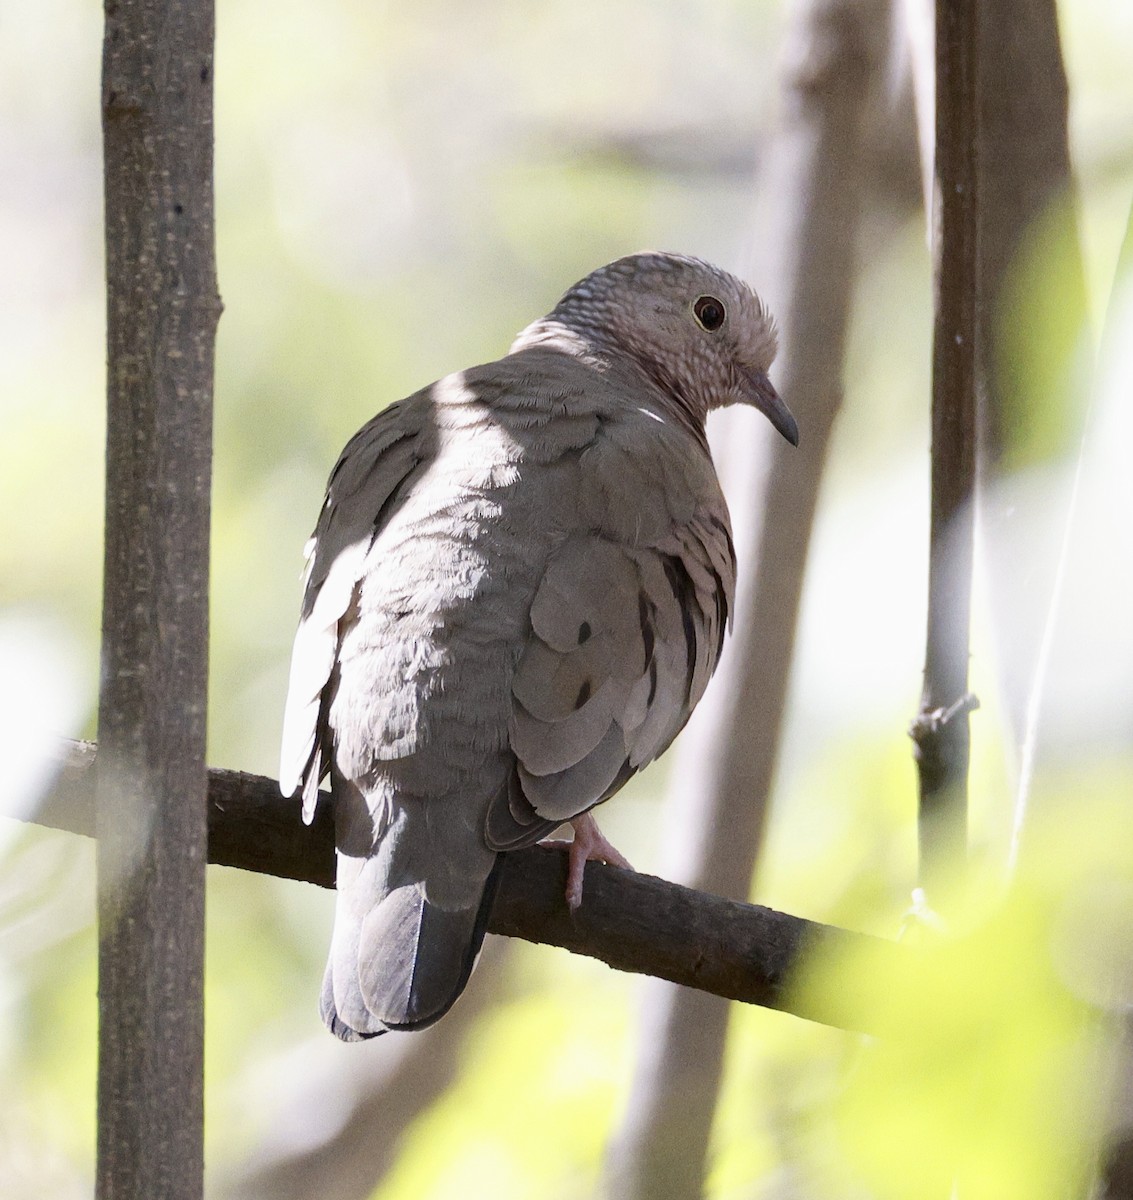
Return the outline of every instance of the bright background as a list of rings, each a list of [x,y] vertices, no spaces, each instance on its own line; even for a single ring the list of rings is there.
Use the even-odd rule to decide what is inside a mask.
[[[656,0],[378,4],[363,0],[223,0],[218,17],[216,166],[219,276],[225,307],[218,340],[209,763],[274,775],[301,558],[329,469],[346,438],[379,407],[447,372],[500,355],[514,334],[596,264],[643,247],[671,248],[735,266],[753,239],[760,158],[776,115],[782,4]],[[75,0],[0,1],[0,748],[0,812],[30,812],[54,735],[93,736],[98,675],[104,379],[99,102],[101,11]],[[922,217],[903,210],[866,222],[846,392],[813,548],[784,754],[755,899],[802,915],[892,936],[915,880],[915,782],[905,730],[920,693],[927,524],[927,386],[932,310]],[[586,1197],[597,1191],[603,1151],[627,1100],[638,982],[552,949],[517,945],[493,970],[493,993],[459,1054],[453,1083],[408,1129],[378,1197]],[[945,1079],[863,1054],[861,1040],[780,1014],[744,1008],[735,1014],[707,1187],[711,1197],[923,1195],[892,1184],[927,1166],[923,1131],[956,1128],[984,1179],[1051,1140],[1032,1125],[992,1143],[984,1170]],[[1133,511],[1117,448],[1130,445],[1131,364],[1117,353],[1104,361],[1090,528],[1083,561],[1111,569],[1099,583],[1084,569],[1066,603],[1109,600],[1088,619],[1090,638],[1055,659],[1050,721],[1065,770],[1048,791],[1050,861],[1012,909],[972,918],[985,940],[943,978],[969,977],[1062,929],[1074,964],[1085,953],[1079,929],[1129,918],[1133,870],[1118,851],[1133,775],[1130,661],[1127,576],[1119,516]],[[12,1198],[88,1196],[93,1162],[96,999],[93,848],[80,839],[0,819],[0,1194]],[[315,888],[210,867],[207,984],[207,1144],[215,1193],[275,1135],[309,1137],[338,1114],[320,1101],[299,1128],[288,1123],[309,1079],[391,1053],[389,1038],[359,1050],[325,1036],[316,1009],[333,899]],[[1103,318],[1133,189],[1133,10],[1127,0],[1073,0],[1060,14],[1072,94],[1072,134],[1093,317]],[[978,610],[972,675],[985,707],[973,720],[976,860],[989,879],[1002,867],[1012,817],[996,686],[996,646]],[[609,807],[604,826],[640,869],[656,869],[664,761]],[[1027,1065],[1089,1037],[1042,980],[1081,976],[1021,951],[1040,1000],[1015,1052]],[[980,1013],[1032,1011],[1011,987],[986,985]],[[1021,494],[1041,492],[1064,468],[1019,479]],[[929,975],[922,994],[891,993],[927,1007],[940,990]],[[969,1044],[979,1022],[947,1035]]]

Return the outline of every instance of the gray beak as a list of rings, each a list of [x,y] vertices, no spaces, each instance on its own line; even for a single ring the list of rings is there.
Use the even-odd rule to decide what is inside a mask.
[[[775,429],[793,446],[797,446],[799,442],[799,429],[794,417],[771,383],[767,375],[762,372],[752,372],[746,376],[743,398],[767,417]]]

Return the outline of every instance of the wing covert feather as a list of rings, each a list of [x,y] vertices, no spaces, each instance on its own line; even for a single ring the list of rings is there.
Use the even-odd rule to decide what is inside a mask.
[[[516,779],[531,813],[514,799],[494,803],[485,831],[490,845],[500,849],[527,843],[546,832],[545,823],[570,820],[608,797],[640,768],[662,753],[686,722],[716,666],[734,593],[735,571],[725,509],[723,519],[714,516],[675,526],[654,546],[641,546],[614,539],[592,529],[569,536],[550,560],[531,606],[531,627],[513,678],[509,738],[518,763]]]

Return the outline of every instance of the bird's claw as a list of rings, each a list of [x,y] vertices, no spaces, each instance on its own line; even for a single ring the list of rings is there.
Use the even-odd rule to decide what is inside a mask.
[[[590,812],[570,821],[574,831],[573,841],[546,841],[544,845],[562,847],[568,850],[568,871],[565,895],[568,906],[573,913],[579,908],[582,902],[585,866],[588,861],[599,861],[622,869],[633,870],[631,863],[604,836]]]

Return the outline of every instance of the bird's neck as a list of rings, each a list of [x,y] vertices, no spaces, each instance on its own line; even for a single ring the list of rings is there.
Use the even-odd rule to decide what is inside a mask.
[[[538,319],[518,334],[510,349],[510,355],[531,348],[563,353],[608,377],[624,375],[627,388],[646,386],[669,412],[703,445],[707,446],[705,430],[706,407],[675,379],[662,371],[655,357],[646,353],[635,354],[632,349],[606,340],[599,329],[580,328],[559,320],[554,314]]]
[[[607,369],[611,357],[610,352],[592,335],[567,325],[551,316],[545,316],[530,324],[517,335],[508,352],[514,354],[520,351],[535,348],[560,352],[599,369]]]

